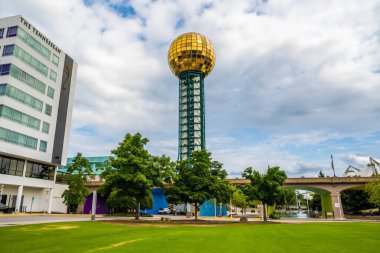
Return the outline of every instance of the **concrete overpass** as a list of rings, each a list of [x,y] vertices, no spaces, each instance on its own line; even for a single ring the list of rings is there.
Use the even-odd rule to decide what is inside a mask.
[[[344,215],[342,206],[340,198],[340,192],[347,189],[359,189],[364,190],[365,185],[368,183],[377,180],[373,177],[328,177],[322,178],[316,177],[318,178],[289,178],[284,182],[284,187],[286,187],[303,190],[311,191],[319,194],[321,197],[322,210],[321,211],[323,215],[327,212],[328,213],[332,213],[336,219],[343,219]],[[89,181],[84,184],[89,188],[91,192],[97,189],[105,181]],[[250,184],[250,180],[246,179],[227,179],[231,184],[240,185]]]
[[[359,189],[364,190],[365,185],[368,183],[377,180],[373,177],[327,177],[321,178],[289,178],[285,181],[284,186],[291,188],[311,191],[317,193],[321,196],[322,208],[322,215],[326,212],[333,213],[336,219],[343,219],[344,215],[342,206],[340,198],[340,192],[349,189]],[[249,179],[229,179],[228,181],[232,184],[242,185],[251,183]]]

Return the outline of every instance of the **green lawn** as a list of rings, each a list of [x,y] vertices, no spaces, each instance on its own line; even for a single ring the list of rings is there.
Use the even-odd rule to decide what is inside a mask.
[[[167,253],[172,252],[229,252],[237,253],[250,252],[271,253],[284,252],[288,253],[307,252],[315,253],[320,252],[328,253],[349,252],[379,252],[380,246],[380,223],[350,223],[346,222],[334,223],[275,224],[237,224],[215,225],[177,225],[168,223],[158,224],[154,223],[130,225],[111,224],[100,222],[70,222],[8,227],[0,227],[0,253],[33,252],[136,252],[142,253],[147,252],[156,253],[163,252]]]

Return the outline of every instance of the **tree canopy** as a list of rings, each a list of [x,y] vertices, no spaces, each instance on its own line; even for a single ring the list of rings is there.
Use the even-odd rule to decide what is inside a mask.
[[[320,177],[324,178],[325,176],[325,174],[321,171],[323,170],[320,170],[318,176],[319,177]]]
[[[63,192],[62,197],[64,198],[63,202],[68,206],[68,212],[76,213],[79,204],[83,204],[85,202],[86,198],[89,194],[89,191],[87,187],[85,187],[84,183],[87,179],[87,178],[91,176],[91,169],[89,161],[84,157],[83,157],[81,153],[77,153],[77,154],[73,159],[72,164],[68,166],[67,171],[69,173],[68,180],[68,184],[69,188]]]
[[[266,210],[265,206],[268,205],[272,206],[276,204],[281,204],[285,203],[285,195],[284,188],[282,187],[287,177],[285,172],[280,170],[280,168],[276,166],[277,167],[268,167],[268,169],[263,175],[258,171],[253,170],[253,168],[249,167],[243,172],[242,176],[245,178],[250,180],[250,185],[244,188],[245,193],[250,200],[258,200],[262,202],[264,206],[264,221],[266,221]]]
[[[361,190],[355,190],[349,189],[341,192],[341,198],[343,209],[344,210],[348,212],[358,213],[362,210],[366,209],[373,208],[376,206],[370,202],[370,195],[368,192]]]
[[[380,177],[378,176],[376,181],[371,182],[366,185],[366,190],[369,194],[369,200],[370,202],[378,207],[380,207]]]
[[[200,205],[205,201],[214,198],[217,202],[228,203],[233,190],[226,179],[228,173],[222,168],[222,164],[216,161],[212,161],[210,153],[204,150],[200,151],[194,151],[191,158],[188,160],[178,161],[175,171],[175,175],[171,186],[165,189],[166,196],[168,201],[175,204],[182,203],[191,203],[195,208],[195,218],[196,220]]]
[[[158,157],[152,156],[144,147],[150,141],[139,133],[132,135],[129,132],[120,143],[118,147],[110,152],[113,156],[109,157],[109,164],[101,174],[106,181],[99,189],[102,195],[111,198],[107,203],[115,203],[117,197],[124,200],[123,205],[125,208],[130,207],[130,202],[134,200],[137,220],[140,216],[141,203],[149,203],[152,198],[151,190],[155,186],[161,186],[164,180],[171,176],[170,170],[174,165],[167,156]],[[144,207],[149,207],[149,205],[144,205]]]

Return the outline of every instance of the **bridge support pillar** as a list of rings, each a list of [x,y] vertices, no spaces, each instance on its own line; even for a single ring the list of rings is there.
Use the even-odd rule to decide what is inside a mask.
[[[345,218],[344,217],[343,209],[340,196],[340,192],[339,191],[335,191],[331,193],[331,198],[335,219],[341,220]]]
[[[328,212],[333,212],[332,201],[331,193],[329,192],[325,192],[327,193],[320,194],[321,198],[321,206],[322,204],[321,216],[325,216],[325,213]]]

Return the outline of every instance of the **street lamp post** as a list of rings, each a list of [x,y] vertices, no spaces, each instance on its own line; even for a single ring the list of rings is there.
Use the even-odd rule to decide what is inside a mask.
[[[308,203],[309,198],[309,194],[308,191],[305,195],[307,203],[307,209],[308,215],[310,213],[309,210],[309,201]]]

